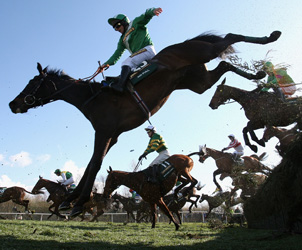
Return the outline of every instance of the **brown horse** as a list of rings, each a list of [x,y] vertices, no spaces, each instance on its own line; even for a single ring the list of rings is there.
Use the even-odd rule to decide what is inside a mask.
[[[71,216],[81,213],[84,203],[89,200],[90,195],[96,176],[107,153],[116,142],[120,134],[133,129],[144,123],[149,117],[139,107],[129,92],[120,95],[110,90],[103,90],[101,85],[96,82],[82,81],[76,80],[60,71],[44,69],[38,64],[39,75],[35,76],[24,89],[9,105],[13,113],[24,113],[32,108],[44,105],[53,101],[62,100],[78,108],[91,123],[95,131],[95,138],[94,151],[91,159],[80,182],[75,190],[60,207],[64,209],[69,207],[71,202],[79,198],[72,210]],[[157,71],[141,81],[135,88],[150,111],[151,115],[155,114],[164,104],[175,89],[188,89],[196,93],[201,94],[214,85],[225,72],[232,71],[248,79],[260,79],[265,76],[265,72],[259,72],[255,75],[247,73],[223,61],[212,71],[207,71],[205,64],[221,55],[233,52],[231,45],[238,42],[245,42],[259,44],[266,44],[276,41],[282,33],[276,30],[268,37],[259,38],[233,34],[227,34],[224,38],[209,34],[199,36],[181,43],[170,46],[164,49],[153,58],[151,62],[157,64]]]
[[[66,188],[59,183],[44,179],[40,176],[38,181],[32,190],[32,194],[36,194],[40,192],[40,189],[45,188],[48,192],[50,194],[48,198],[47,197],[47,202],[48,202],[52,201],[53,203],[48,208],[51,213],[51,215],[49,215],[47,219],[48,219],[54,214],[61,218],[68,219],[66,216],[60,214],[59,209],[59,205],[65,200],[68,195]],[[96,215],[93,211],[93,207],[97,205],[95,201],[100,199],[100,195],[92,194],[90,197],[89,201],[84,204],[83,215],[87,212],[94,216],[93,217],[91,221],[96,221],[97,217],[104,213],[104,209],[98,209]],[[84,217],[82,217],[83,221]],[[51,209],[54,208],[54,210]]]
[[[143,171],[135,172],[112,171],[111,166],[106,180],[103,195],[105,200],[110,197],[111,193],[120,185],[124,185],[138,192],[144,201],[149,203],[151,208],[152,220],[152,228],[156,227],[155,226],[157,216],[156,213],[156,205],[160,206],[159,207],[170,220],[174,223],[176,230],[179,228],[179,224],[175,220],[171,212],[165,203],[162,197],[170,191],[175,185],[180,176],[186,180],[185,185],[187,185],[190,181],[191,185],[191,189],[198,182],[189,174],[193,167],[193,161],[190,157],[183,155],[173,155],[166,160],[174,166],[174,171],[164,180],[159,184],[152,183],[148,182],[148,178]]]
[[[5,190],[0,197],[0,203],[6,202],[10,200],[11,200],[15,203],[21,205],[25,207],[25,211],[28,211],[29,200],[24,200],[26,193],[33,194],[43,194],[43,192],[39,191],[41,192],[33,193],[28,191],[21,187],[14,186],[6,189]]]
[[[297,138],[298,134],[297,128],[296,126],[291,129],[288,130],[284,128],[279,128],[274,126],[270,126],[264,129],[263,140],[266,142],[273,137],[277,137],[279,140],[279,144],[281,145],[276,145],[275,147],[280,155],[283,156],[292,142]]]
[[[213,172],[213,181],[219,190],[222,190],[220,185],[216,180],[217,175],[221,174],[220,179],[221,181],[226,177],[236,173],[239,173],[243,171],[254,172],[259,172],[266,173],[267,171],[271,172],[271,169],[262,164],[260,160],[263,160],[267,153],[264,153],[258,157],[257,155],[245,156],[241,157],[243,161],[243,165],[235,161],[230,153],[225,153],[208,147],[202,146],[200,150],[203,151],[204,155],[200,155],[199,161],[202,163],[209,157],[212,157],[215,161],[216,165],[218,169]]]
[[[210,107],[213,109],[217,109],[220,105],[224,104],[227,100],[232,99],[241,104],[249,121],[243,131],[244,140],[246,145],[250,147],[255,152],[257,152],[257,146],[251,144],[248,137],[248,133],[250,133],[252,139],[260,145],[265,147],[265,143],[263,139],[258,139],[254,131],[255,130],[269,126],[287,126],[295,122],[302,123],[302,109],[301,100],[297,99],[295,104],[284,102],[275,95],[268,92],[248,91],[233,87],[224,85],[225,81],[223,81],[221,85],[219,85],[210,103]]]

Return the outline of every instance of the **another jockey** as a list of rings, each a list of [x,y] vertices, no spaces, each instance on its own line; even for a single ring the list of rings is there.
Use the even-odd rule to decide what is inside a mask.
[[[118,43],[117,48],[114,53],[99,69],[101,71],[109,65],[114,65],[120,58],[126,49],[130,52],[131,56],[126,59],[122,64],[122,68],[120,78],[118,83],[114,85],[110,86],[115,90],[119,92],[123,92],[126,82],[132,70],[141,64],[144,60],[148,61],[152,59],[156,54],[153,44],[146,26],[153,16],[157,16],[162,12],[162,8],[150,8],[152,9],[147,9],[145,13],[135,18],[132,22],[125,14],[119,14],[113,17],[108,19],[108,23],[112,26],[114,30],[119,32],[122,34],[120,38]]]
[[[75,187],[74,180],[71,172],[67,171],[61,171],[60,169],[56,169],[54,173],[58,176],[61,176],[63,180],[58,182],[60,182],[63,185],[68,189],[74,189]]]
[[[140,156],[138,160],[140,161],[144,158],[150,153],[154,151],[158,151],[158,156],[153,160],[149,166],[159,165],[160,164],[165,160],[170,157],[170,154],[167,147],[165,142],[162,136],[157,133],[156,134],[156,129],[153,125],[149,125],[145,130],[146,130],[148,135],[150,138],[149,143],[146,149],[142,155]],[[152,169],[153,173],[153,177],[148,181],[155,182],[156,182],[156,169],[154,166]]]
[[[236,150],[232,153],[234,161],[235,160],[237,160],[244,154],[244,150],[243,147],[239,141],[237,140],[233,134],[231,134],[228,136],[231,141],[229,145],[226,147],[222,149],[222,152],[231,148],[233,148]]]
[[[268,61],[264,65],[263,69],[268,75],[267,84],[268,85],[261,89],[261,91],[268,91],[271,87],[274,91],[277,96],[283,101],[285,101],[285,95],[291,95],[295,92],[296,88],[296,87],[292,78],[287,74],[286,69],[282,68],[276,69],[272,63]]]
[[[137,192],[132,189],[129,189],[129,191],[132,195],[131,199],[132,198],[136,203],[139,203],[141,200],[142,199],[140,195],[136,193]]]

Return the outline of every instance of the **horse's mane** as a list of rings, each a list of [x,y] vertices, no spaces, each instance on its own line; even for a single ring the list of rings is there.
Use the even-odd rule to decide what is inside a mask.
[[[222,36],[213,34],[212,32],[205,32],[191,39],[185,40],[188,41],[192,41],[196,40],[201,41],[212,43],[214,43],[222,41],[224,39]],[[233,46],[230,45],[226,50],[221,53],[218,57],[223,58],[227,57],[225,56],[231,54],[236,53],[236,52]]]

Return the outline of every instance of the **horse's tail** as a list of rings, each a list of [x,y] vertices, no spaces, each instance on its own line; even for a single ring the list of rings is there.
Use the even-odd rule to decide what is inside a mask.
[[[218,35],[214,35],[213,33],[207,32],[206,33],[202,33],[202,34],[191,39],[187,40],[188,41],[196,40],[201,41],[212,43],[216,43],[221,41],[224,39],[223,37]],[[232,54],[236,52],[233,46],[229,45],[223,52],[218,55],[219,58],[225,58],[227,55]]]
[[[202,152],[194,152],[189,154],[186,156],[190,157],[194,155],[200,155],[198,156],[203,155],[205,154]]]

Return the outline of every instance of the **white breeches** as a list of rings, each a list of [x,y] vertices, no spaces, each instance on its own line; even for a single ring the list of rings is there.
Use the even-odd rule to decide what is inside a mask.
[[[165,160],[170,157],[170,154],[168,150],[165,150],[161,151],[157,157],[153,160],[149,166],[156,165],[156,164],[160,164]]]
[[[65,181],[61,183],[66,186],[67,186],[74,183],[73,177],[70,178]]]
[[[152,59],[156,54],[156,52],[153,45],[149,45],[138,51],[134,53],[129,57],[122,63],[122,66],[129,66],[132,70],[136,68],[144,61],[148,61]]]

